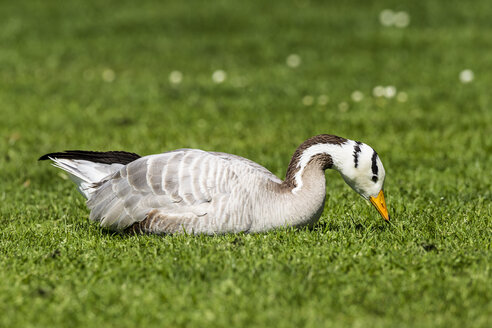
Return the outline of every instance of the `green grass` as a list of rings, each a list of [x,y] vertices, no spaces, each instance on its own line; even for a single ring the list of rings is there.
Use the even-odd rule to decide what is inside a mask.
[[[491,9],[489,0],[466,3],[462,1],[252,1],[42,1],[0,1],[0,327],[176,326],[215,327],[263,326],[268,327],[487,327],[492,320],[491,237],[492,191],[492,59],[490,55]],[[327,172],[328,194],[325,211],[313,230],[280,230],[262,234],[213,236],[123,236],[107,233],[89,220],[84,201],[60,171],[36,160],[43,153],[68,149],[126,150],[148,155],[187,146],[233,153],[255,160],[281,177],[297,144],[319,132],[335,134],[369,143],[379,152],[387,172],[385,191],[393,222],[388,225],[333,172]],[[377,17],[384,8],[407,11],[412,19],[408,28],[383,27]],[[409,96],[406,102],[372,96],[375,85],[394,85]],[[471,84],[459,83],[459,72],[468,68],[476,74]],[[228,74],[225,83],[214,85],[210,75],[220,68]],[[174,69],[183,72],[183,83],[174,86],[167,79]],[[303,62],[296,69],[286,66],[286,57],[297,53]],[[358,103],[350,99],[352,91],[359,90],[366,96]],[[330,97],[326,106],[316,104],[319,94]],[[113,82],[103,80],[104,72],[114,72]],[[304,96],[314,96],[313,105],[303,105]]]

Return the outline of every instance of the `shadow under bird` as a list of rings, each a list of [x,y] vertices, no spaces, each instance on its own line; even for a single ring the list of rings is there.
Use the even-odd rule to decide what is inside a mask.
[[[141,233],[168,234],[183,232],[198,234],[215,234],[241,232],[260,232],[287,226],[302,227],[317,222],[323,211],[326,194],[326,182],[324,170],[333,168],[339,172],[347,184],[365,199],[370,201],[387,222],[389,217],[383,192],[385,171],[377,153],[369,146],[363,143],[332,135],[323,134],[308,139],[299,146],[292,157],[283,181],[262,166],[248,159],[231,154],[193,149],[181,149],[142,157],[136,154],[122,151],[99,152],[85,151],[69,151],[45,154],[40,160],[51,159],[56,167],[68,172],[80,192],[87,200],[91,220],[98,221],[102,227],[115,231]]]

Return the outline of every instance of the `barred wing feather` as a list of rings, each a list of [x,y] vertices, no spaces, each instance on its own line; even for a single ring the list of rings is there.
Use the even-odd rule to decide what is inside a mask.
[[[260,185],[267,180],[282,183],[279,179],[269,171],[256,163],[238,156],[222,153],[215,153],[192,149],[180,149],[175,151],[140,158],[123,167],[109,178],[102,182],[87,203],[91,210],[90,219],[102,222],[101,226],[115,230],[122,230],[145,219],[151,211],[157,211],[178,222],[184,229],[205,231],[219,227],[223,230],[230,231],[246,230],[251,223],[251,213],[247,213],[248,204],[252,197],[246,185],[256,181]]]

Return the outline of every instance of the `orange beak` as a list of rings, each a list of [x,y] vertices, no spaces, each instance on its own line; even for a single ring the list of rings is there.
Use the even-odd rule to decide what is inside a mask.
[[[371,202],[381,215],[385,221],[386,219],[387,223],[390,219],[390,218],[386,205],[383,190],[381,190],[376,198],[371,196],[370,199]]]

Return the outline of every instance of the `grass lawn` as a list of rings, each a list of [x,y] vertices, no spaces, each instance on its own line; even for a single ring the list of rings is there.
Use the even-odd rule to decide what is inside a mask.
[[[65,1],[0,1],[0,327],[192,326],[197,327],[490,327],[492,320],[491,236],[492,232],[492,74],[490,1],[306,1]],[[328,191],[325,212],[313,230],[280,230],[262,234],[214,236],[125,236],[108,233],[89,220],[84,201],[64,173],[36,159],[47,152],[69,149],[132,151],[144,155],[185,147],[228,152],[251,158],[282,178],[294,149],[307,137],[326,132],[366,142],[377,150],[386,168],[385,192],[392,220],[389,225],[332,171],[326,172]],[[384,8],[409,13],[408,27],[383,26],[378,18]],[[460,82],[460,72],[469,68],[475,75],[469,83]],[[375,86],[396,86],[384,90],[389,97],[374,96]]]

